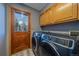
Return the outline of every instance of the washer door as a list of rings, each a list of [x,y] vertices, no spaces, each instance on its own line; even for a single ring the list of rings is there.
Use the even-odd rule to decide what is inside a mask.
[[[32,48],[33,52],[35,55],[39,55],[38,51],[39,43],[40,41],[35,37],[36,38],[32,38]]]
[[[58,56],[59,55],[57,51],[56,52],[56,48],[53,43],[51,46],[49,42],[41,42],[40,46],[39,47],[39,52],[40,56]]]
[[[38,50],[39,45],[41,38],[41,34],[42,36],[41,32],[34,32],[32,36],[32,49],[35,55],[39,55]]]

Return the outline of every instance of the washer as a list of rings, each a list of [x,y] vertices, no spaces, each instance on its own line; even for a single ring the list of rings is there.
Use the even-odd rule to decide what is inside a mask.
[[[46,34],[42,34],[41,39],[42,37],[42,40],[39,47],[39,55],[42,56],[58,56],[59,54],[56,49],[56,46],[55,45],[50,43],[49,41],[51,40],[50,36],[49,36]]]
[[[42,50],[42,52],[41,51],[40,55],[47,55],[45,54],[47,53],[43,52],[44,51],[46,50],[49,56],[49,54],[52,56],[66,56],[75,55],[73,53],[75,45],[75,41],[72,39],[65,38],[54,36],[47,35],[43,35],[42,38],[43,39],[40,46],[43,47],[38,51]],[[46,38],[47,36],[47,40]]]
[[[77,54],[78,55],[76,52],[75,45],[76,47],[75,42],[76,44],[75,40],[68,38],[64,37],[66,38],[50,35],[42,32],[35,32],[33,33],[32,42],[32,49],[35,55],[38,56],[72,56]],[[77,45],[78,45],[78,44],[77,43]]]
[[[32,36],[32,48],[33,52],[35,55],[39,55],[39,51],[38,50],[41,39],[41,34],[42,36],[41,32],[34,32]]]
[[[45,41],[41,42],[40,47],[39,45],[40,49],[39,48],[40,53],[39,51],[40,56],[59,56],[59,54],[56,49],[56,47],[53,43],[52,45],[48,42],[43,42]]]

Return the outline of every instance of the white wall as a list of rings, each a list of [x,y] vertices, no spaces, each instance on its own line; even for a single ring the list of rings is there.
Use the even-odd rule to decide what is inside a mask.
[[[4,4],[0,4],[0,55],[6,55],[6,38],[5,33],[6,35],[5,28],[5,24],[6,26],[5,21],[5,16],[6,18],[5,13],[5,5]]]
[[[50,3],[48,4],[47,4],[45,8],[44,7],[40,14],[49,8],[49,7],[54,5],[56,3]]]

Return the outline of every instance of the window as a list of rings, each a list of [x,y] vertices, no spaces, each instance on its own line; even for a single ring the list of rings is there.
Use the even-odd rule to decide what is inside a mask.
[[[14,15],[15,20],[14,21],[14,28],[15,32],[24,32],[28,31],[28,16],[26,15],[22,12],[23,13],[17,12],[15,12]]]

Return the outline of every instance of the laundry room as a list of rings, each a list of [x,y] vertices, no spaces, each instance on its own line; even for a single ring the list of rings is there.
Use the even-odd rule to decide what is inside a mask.
[[[0,20],[1,18],[0,23],[0,56],[79,56],[79,3],[0,3],[0,17],[1,15]]]

